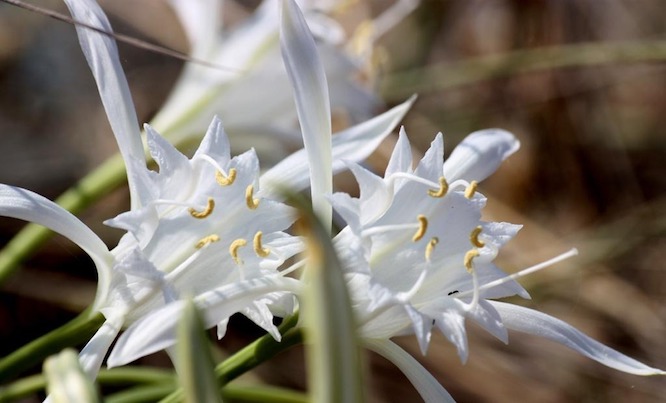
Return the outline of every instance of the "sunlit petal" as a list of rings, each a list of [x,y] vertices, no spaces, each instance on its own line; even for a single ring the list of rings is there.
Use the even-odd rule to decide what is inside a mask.
[[[397,345],[389,340],[375,339],[368,339],[363,341],[366,347],[381,355],[396,365],[405,375],[414,386],[426,403],[435,403],[456,402],[453,398],[433,376],[430,372],[426,369],[413,357]]]
[[[141,140],[138,121],[126,78],[120,62],[116,45],[113,38],[77,24],[76,28],[80,44],[96,82],[102,101],[121,153],[126,163],[132,206],[137,207],[143,203],[142,189],[135,182],[132,165],[126,162],[132,159],[144,160],[144,152]],[[104,31],[109,32],[113,31],[107,17],[97,3],[93,0],[64,0],[73,18],[84,23],[97,27]]]
[[[490,301],[500,315],[504,324],[507,328],[549,339],[564,345],[600,363],[612,368],[625,372],[638,375],[666,375],[666,371],[650,367],[636,360],[618,352],[589,337],[565,322],[541,312],[511,304],[495,301]]]

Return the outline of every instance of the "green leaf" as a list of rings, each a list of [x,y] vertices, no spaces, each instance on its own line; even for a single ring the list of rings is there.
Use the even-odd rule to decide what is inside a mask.
[[[328,232],[304,203],[299,203],[301,208],[301,218],[307,242],[307,255],[306,277],[307,285],[301,308],[304,316],[308,357],[308,370],[313,402],[363,402],[362,379],[362,368],[356,332],[356,326],[343,273]]]
[[[176,347],[177,357],[176,365],[179,378],[185,392],[185,400],[192,403],[205,402],[222,402],[221,398],[218,392],[219,387],[214,372],[214,364],[208,339],[204,330],[203,322],[192,300],[186,304],[177,332],[178,336],[178,343]]]
[[[80,365],[77,353],[71,349],[66,349],[54,356],[49,357],[45,362],[43,367],[47,382],[47,389],[53,403],[68,403],[72,402],[91,403],[100,402],[99,395],[93,382],[84,372]]]

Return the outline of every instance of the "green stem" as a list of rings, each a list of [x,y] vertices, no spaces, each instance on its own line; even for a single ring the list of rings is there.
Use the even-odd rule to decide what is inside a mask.
[[[280,332],[283,336],[280,342],[276,341],[268,333],[236,353],[217,366],[215,370],[216,376],[221,386],[225,386],[229,382],[275,356],[279,353],[295,345],[302,343],[303,337],[301,330],[295,327],[298,321],[298,315],[287,318],[279,328]],[[180,388],[161,400],[160,403],[167,403],[182,402],[184,395],[183,390]]]
[[[222,397],[224,402],[251,403],[260,403],[264,402],[281,403],[308,403],[310,401],[307,395],[303,393],[283,388],[254,385],[243,386],[228,385],[222,389]]]
[[[41,374],[26,377],[7,385],[0,387],[0,402],[18,401],[40,391],[45,390],[46,384],[45,377]]]
[[[388,100],[403,99],[415,93],[425,94],[471,84],[487,80],[546,70],[620,63],[632,63],[661,62],[666,60],[666,41],[656,40],[624,43],[588,43],[519,50],[496,55],[485,56],[429,66],[391,74],[382,81],[381,95]]]
[[[104,318],[101,313],[92,314],[87,310],[66,324],[34,340],[8,355],[0,360],[0,384],[4,383],[20,374],[23,371],[41,362],[44,358],[61,350],[66,347],[70,347],[87,340],[98,330],[104,321]]]
[[[174,390],[175,374],[170,370],[153,368],[126,366],[124,367],[109,369],[100,371],[97,377],[97,383],[104,385],[151,384],[169,384],[170,389],[156,398],[160,398]],[[46,380],[43,374],[37,374],[16,381],[6,386],[0,387],[0,402],[6,402],[22,399],[46,389]]]
[[[300,392],[282,388],[274,387],[268,387],[260,385],[244,386],[228,385],[220,391],[224,402],[247,403],[306,403],[310,402],[307,395]],[[163,383],[149,385],[141,385],[116,393],[105,398],[105,403],[132,403],[153,402],[162,397],[173,390],[173,384]]]
[[[163,397],[174,390],[175,384],[175,380],[174,383],[162,383],[145,385],[141,385],[118,392],[108,396],[103,400],[107,403],[131,403],[154,402]]]
[[[109,193],[126,181],[125,166],[119,153],[109,159],[56,199],[57,203],[65,209],[75,214],[81,211],[96,200]],[[48,229],[35,224],[27,224],[0,252],[0,283],[6,280],[18,268],[20,263],[46,242],[53,233]]]

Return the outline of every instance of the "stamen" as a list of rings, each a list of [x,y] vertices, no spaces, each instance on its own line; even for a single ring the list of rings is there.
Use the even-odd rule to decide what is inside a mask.
[[[235,263],[239,265],[243,263],[241,259],[239,258],[238,253],[238,249],[241,247],[245,246],[248,242],[244,239],[239,239],[241,238],[234,240],[229,247],[229,252]]]
[[[234,183],[235,180],[237,175],[237,171],[235,168],[231,168],[226,176],[219,170],[216,171],[216,176],[215,174],[216,182],[221,186],[228,186]]]
[[[280,271],[280,275],[285,276],[306,265],[306,258],[302,260],[295,263],[291,266],[285,269]]]
[[[474,228],[470,234],[470,240],[471,244],[479,248],[483,248],[485,246],[485,242],[482,241],[478,238],[482,230],[482,226],[476,226],[478,227]]]
[[[473,261],[473,259],[479,256],[480,254],[478,250],[476,249],[471,249],[465,254],[464,259],[464,265],[467,271],[471,274],[472,274],[474,270],[472,265]]]
[[[433,252],[434,248],[438,243],[439,241],[438,237],[434,237],[432,238],[431,238],[426,247],[425,252],[425,256],[427,261],[430,261],[430,258]]]
[[[429,195],[435,198],[440,198],[446,195],[446,194],[448,190],[449,186],[445,178],[443,176],[439,178],[439,189],[435,190],[433,189],[429,189],[428,192]]]
[[[203,219],[207,217],[212,213],[215,206],[215,202],[213,198],[209,196],[207,203],[207,204],[204,210],[199,212],[195,209],[191,207],[188,210],[191,216],[198,219]]]
[[[205,237],[198,241],[195,246],[196,249],[201,249],[206,246],[212,243],[216,242],[220,240],[219,236],[214,234]]]
[[[427,218],[423,215],[418,215],[417,218],[419,222],[419,227],[417,231],[414,235],[412,239],[413,242],[416,242],[423,238],[427,230],[428,223]]]
[[[249,209],[253,210],[257,208],[259,204],[259,199],[253,198],[253,185],[248,185],[245,192],[246,204]]]
[[[484,291],[492,288],[523,277],[548,267],[572,257],[578,255],[578,250],[574,248],[573,249],[546,261],[522,270],[513,274],[509,275],[487,283],[479,287],[477,291]],[[459,297],[465,297],[469,295],[471,291],[465,291],[460,293]]]
[[[263,235],[262,231],[258,231],[255,235],[253,241],[253,245],[255,253],[260,257],[264,258],[268,256],[270,254],[270,250],[262,247],[262,235]]]
[[[471,199],[474,195],[475,194],[477,189],[478,183],[477,181],[471,181],[465,190],[464,195],[466,198]]]

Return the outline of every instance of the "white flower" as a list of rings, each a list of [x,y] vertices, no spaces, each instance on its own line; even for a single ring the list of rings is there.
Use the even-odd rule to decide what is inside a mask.
[[[254,150],[231,159],[228,140],[219,120],[214,118],[198,150],[191,159],[186,158],[149,126],[145,127],[149,150],[158,165],[158,172],[147,168],[136,115],[114,40],[97,32],[77,25],[79,40],[98,87],[101,98],[126,166],[132,209],[105,223],[128,232],[112,251],[81,221],[54,203],[30,191],[0,184],[0,215],[21,219],[43,225],[69,238],[90,255],[97,268],[98,284],[93,310],[103,312],[106,321],[81,352],[82,366],[90,374],[96,374],[109,347],[123,327],[139,321],[151,312],[166,304],[168,309],[178,309],[179,303],[168,304],[182,296],[192,297],[204,311],[207,326],[218,325],[218,335],[223,336],[229,316],[240,311],[279,340],[280,336],[272,322],[272,309],[279,309],[282,314],[290,311],[291,293],[298,291],[301,283],[276,271],[284,261],[301,249],[301,240],[281,232],[293,222],[292,209],[280,203],[276,184],[288,184],[292,190],[301,190],[309,185],[305,150],[296,152],[261,176]],[[339,133],[330,144],[334,172],[342,170],[341,155],[358,161],[366,157],[393,128],[411,105],[410,100],[377,117]],[[113,31],[106,17],[94,0],[65,0],[73,18],[108,32]],[[118,365],[140,357],[132,347],[142,339],[129,330],[117,344],[108,362]],[[155,339],[149,346],[154,351],[170,346],[174,341],[166,336]],[[153,335],[170,333],[169,323],[159,323]]]
[[[328,217],[329,225],[331,207],[324,198],[326,193],[330,193],[332,173],[346,168],[342,158],[358,161],[366,157],[395,126],[411,104],[410,100],[375,118],[339,133],[331,137],[330,116],[326,78],[321,64],[316,56],[313,39],[297,6],[291,1],[284,1],[282,5],[281,41],[286,68],[292,81],[306,149],[298,151],[278,164],[262,176],[259,183],[265,197],[281,197],[273,190],[282,187],[293,190],[303,189],[312,183],[312,198],[320,216]],[[142,356],[159,350],[175,343],[175,328],[183,303],[179,301],[156,310],[149,315],[145,315],[130,327],[119,339],[108,361],[110,365],[121,365]],[[276,292],[275,287],[264,279],[249,280],[244,287],[231,284],[216,288],[212,287],[208,291],[197,296],[194,300],[203,311],[205,324],[209,327],[216,323],[215,318],[228,316],[267,291]],[[300,293],[300,282],[285,278],[280,283],[284,290]],[[283,272],[302,265],[302,261]]]
[[[418,363],[387,339],[398,335],[415,334],[425,355],[433,326],[455,345],[462,362],[466,361],[468,353],[465,320],[469,318],[504,342],[508,342],[507,328],[542,336],[560,342],[605,365],[627,372],[641,375],[664,374],[596,342],[565,323],[537,311],[491,300],[514,295],[530,298],[521,286],[492,263],[500,248],[516,234],[520,226],[504,223],[481,221],[481,211],[487,199],[476,190],[477,183],[492,173],[502,161],[518,149],[519,142],[509,132],[493,129],[473,133],[458,146],[443,165],[443,141],[440,133],[417,166],[413,170],[410,146],[403,129],[383,178],[353,163],[349,164],[360,186],[360,199],[355,199],[344,193],[336,193],[330,198],[335,210],[350,224],[333,239],[345,269],[353,307],[359,320],[360,333],[368,346],[395,362],[417,386],[425,400],[433,402],[451,398]],[[529,270],[533,271],[572,255],[573,251]]]
[[[286,148],[284,143],[299,144],[301,139],[294,127],[296,115],[292,100],[292,89],[280,57],[278,8],[274,0],[263,1],[249,18],[230,28],[223,25],[220,17],[223,4],[218,0],[169,0],[170,4],[183,27],[190,44],[190,56],[228,68],[224,70],[193,63],[187,64],[165,103],[150,124],[176,145],[192,134],[201,132],[213,114],[218,114],[225,123],[225,128],[237,146],[251,144],[274,157],[277,151]],[[343,45],[347,39],[341,27],[325,14],[332,6],[320,7],[320,2],[306,1],[301,2],[309,24],[317,36],[317,46],[324,60],[328,77],[331,82],[331,101],[333,109],[348,114],[352,123],[360,122],[370,117],[380,103],[376,96],[357,80],[362,60],[345,51]]]

